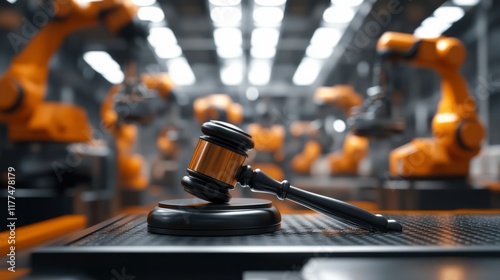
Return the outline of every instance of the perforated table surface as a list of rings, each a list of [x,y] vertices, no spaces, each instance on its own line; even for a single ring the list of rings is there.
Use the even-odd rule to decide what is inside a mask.
[[[383,215],[398,220],[404,226],[404,233],[373,233],[351,227],[321,215],[283,215],[282,228],[279,232],[258,235],[215,237],[198,237],[159,235],[146,232],[146,215],[130,215],[118,217],[69,237],[53,245],[37,251],[32,255],[32,265],[34,273],[42,273],[84,271],[86,275],[98,276],[115,269],[125,267],[128,273],[143,275],[157,275],[165,271],[173,280],[175,275],[192,276],[203,273],[205,279],[232,275],[240,278],[244,270],[290,270],[299,269],[309,259],[315,257],[344,258],[363,257],[381,258],[386,257],[439,257],[443,256],[464,257],[479,257],[495,258],[500,256],[500,215]]]

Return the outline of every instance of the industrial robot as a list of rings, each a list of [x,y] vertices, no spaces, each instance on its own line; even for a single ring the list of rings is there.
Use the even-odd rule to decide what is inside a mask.
[[[437,38],[418,38],[412,35],[392,32],[387,32],[382,35],[377,44],[377,51],[389,72],[391,63],[404,62],[414,66],[433,69],[441,78],[441,97],[432,124],[433,137],[427,138],[416,138],[409,143],[392,151],[389,156],[389,171],[390,177],[388,184],[394,189],[396,184],[410,184],[413,190],[422,184],[424,188],[437,190],[433,193],[434,201],[427,203],[413,202],[411,207],[430,208],[449,208],[460,207],[464,208],[487,207],[488,194],[467,183],[470,161],[480,150],[485,131],[477,116],[475,102],[468,91],[466,81],[460,73],[460,68],[466,57],[465,47],[458,39],[441,36]],[[379,136],[381,132],[390,135],[398,128],[397,121],[390,125],[392,120],[383,100],[389,93],[382,87],[380,93],[364,104],[363,108],[350,120],[355,134],[366,136]],[[439,196],[438,189],[449,191]],[[450,191],[463,191],[454,196]],[[403,199],[391,199],[404,204]],[[424,201],[424,192],[418,198]]]
[[[47,85],[50,60],[67,36],[76,31],[103,23],[114,33],[124,32],[130,25],[136,12],[136,7],[127,1],[109,1],[92,2],[84,6],[80,6],[77,1],[54,1],[55,19],[51,21],[41,28],[23,50],[13,58],[10,66],[0,78],[0,86],[2,93],[2,97],[0,101],[0,121],[7,125],[9,142],[30,142],[37,141],[69,143],[76,142],[86,142],[90,141],[90,135],[81,132],[91,130],[87,115],[84,109],[72,104],[44,101]]]
[[[274,123],[272,117],[270,107],[269,100],[264,100],[259,104],[257,106],[256,121],[248,125],[246,131],[254,139],[255,145],[249,160],[254,167],[262,170],[273,177],[281,180],[285,178],[285,172],[282,165],[285,158],[284,148],[286,131],[283,125]]]
[[[229,95],[225,94],[211,94],[206,96],[198,98],[194,101],[193,108],[196,120],[200,123],[203,123],[210,120],[219,120],[231,123],[236,125],[243,123],[243,110],[242,106],[238,103],[234,102]]]
[[[86,111],[77,105],[54,101],[45,101],[51,57],[56,53],[66,37],[79,30],[103,24],[113,33],[121,37],[135,36],[140,23],[133,21],[138,8],[129,1],[104,0],[82,4],[78,1],[53,1],[54,18],[42,27],[38,31],[21,51],[13,58],[9,67],[0,77],[0,120],[7,128],[8,147],[2,164],[15,165],[18,169],[18,186],[33,189],[44,189],[46,197],[53,197],[52,204],[57,205],[53,213],[42,213],[35,215],[27,213],[25,221],[27,223],[45,219],[65,213],[72,212],[72,198],[64,194],[67,189],[89,181],[99,181],[92,172],[90,166],[83,163],[86,152],[95,148],[97,141],[92,141],[92,129]],[[97,182],[91,188],[102,188],[107,179],[103,177],[101,182]],[[72,149],[74,143],[85,143],[86,149]],[[34,200],[38,201],[41,197],[34,195],[31,205],[35,207]],[[97,151],[90,151],[91,156]]]
[[[149,91],[153,91],[163,98],[167,99],[173,87],[173,82],[167,74],[145,74],[141,75],[139,84],[134,87],[123,85],[117,85],[112,87],[101,107],[101,118],[105,128],[113,135],[116,142],[118,181],[119,188],[126,188],[138,190],[143,190],[148,186],[149,182],[148,178],[144,174],[144,159],[140,154],[134,153],[135,146],[138,134],[136,122],[144,123],[151,120],[155,113],[142,110],[141,114],[136,113],[132,114],[132,110],[117,110],[115,106],[119,99],[123,107],[123,103],[128,102],[122,99],[129,99],[130,108],[144,101],[140,98],[148,98]],[[172,152],[171,149],[162,137],[158,137],[158,145],[161,152]],[[141,92],[130,92],[126,90],[132,88],[141,89]]]
[[[330,173],[334,175],[357,175],[359,162],[366,156],[368,148],[368,140],[364,137],[355,135],[349,132],[346,136],[341,150],[335,152],[327,155]],[[356,93],[353,87],[348,85],[339,85],[330,87],[321,87],[317,89],[314,96],[314,102],[320,106],[330,105],[341,109],[347,118],[351,116],[351,110],[362,104],[362,97]],[[331,145],[331,141],[326,141],[328,146],[324,145],[325,142],[320,139],[314,139],[323,137],[332,138],[332,136],[325,133],[321,133],[317,130],[309,129],[306,133],[313,138],[306,143],[302,152],[293,157],[291,164],[294,172],[301,174],[308,174],[311,170],[312,165],[321,155],[329,150]],[[292,131],[297,130],[292,127]]]

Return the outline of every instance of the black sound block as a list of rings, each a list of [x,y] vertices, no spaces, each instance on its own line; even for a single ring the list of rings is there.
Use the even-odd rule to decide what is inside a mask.
[[[281,225],[281,216],[277,208],[272,205],[271,201],[259,199],[239,198],[233,198],[230,203],[222,204],[217,204],[211,203],[198,199],[181,199],[161,201],[149,214],[147,220],[148,225],[147,230],[152,233],[174,235],[201,236],[219,236],[242,235],[260,234],[273,232],[279,230]]]

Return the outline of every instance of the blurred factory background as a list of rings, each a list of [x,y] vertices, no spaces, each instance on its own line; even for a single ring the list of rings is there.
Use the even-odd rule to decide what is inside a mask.
[[[93,15],[99,22],[88,27],[62,31],[54,27],[43,40],[35,40],[38,33],[52,22],[63,22],[72,16],[70,10],[66,18],[64,7],[69,1],[84,10],[97,2],[127,2],[123,1],[80,1],[2,0],[0,5],[0,71],[3,75],[17,63],[18,67],[12,77],[21,77],[20,87],[27,86],[26,97],[39,85],[37,102],[54,104],[37,113],[38,119],[20,116],[10,118],[16,103],[4,95],[10,83],[0,83],[0,107],[0,173],[6,174],[8,166],[16,169],[16,196],[19,214],[25,224],[69,213],[84,213],[93,224],[131,207],[148,207],[163,198],[188,197],[180,183],[199,135],[201,123],[211,119],[219,119],[235,123],[251,133],[258,144],[249,161],[281,180],[287,179],[299,187],[349,201],[355,201],[369,209],[395,208],[412,209],[499,208],[500,156],[500,110],[500,54],[497,50],[500,38],[500,2],[490,0],[423,0],[419,1],[387,0],[132,0],[137,7],[126,24],[126,32],[113,30],[123,17],[108,17],[115,9],[103,9]],[[471,156],[470,171],[453,176],[429,175],[425,180],[448,180],[473,185],[478,194],[448,192],[449,201],[472,198],[469,204],[451,203],[416,202],[405,196],[385,195],[383,190],[394,175],[389,172],[389,153],[417,137],[430,137],[433,133],[431,124],[442,96],[441,79],[435,71],[402,63],[391,63],[391,88],[385,97],[391,105],[391,118],[404,120],[404,131],[386,138],[360,139],[350,132],[352,124],[348,120],[354,110],[372,98],[373,86],[379,83],[381,55],[377,50],[378,39],[387,31],[411,34],[416,38],[433,38],[441,35],[458,38],[465,47],[467,55],[460,72],[466,80],[469,93],[476,101],[477,114],[486,131],[483,138],[478,131],[481,150],[477,156]],[[84,109],[89,125],[77,123],[75,109],[56,104],[74,104]],[[48,49],[59,39],[61,44],[52,55]],[[61,130],[54,132],[54,119],[61,119]],[[65,126],[78,132],[63,138]],[[22,59],[16,60],[30,45],[33,50]],[[235,190],[234,196],[251,196],[244,190]],[[2,188],[6,188],[7,176],[2,175]],[[45,89],[44,72],[48,73]]]

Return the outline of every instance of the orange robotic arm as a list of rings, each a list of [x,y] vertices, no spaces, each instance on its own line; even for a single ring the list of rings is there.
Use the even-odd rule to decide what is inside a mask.
[[[201,123],[211,120],[218,120],[225,121],[229,122],[233,124],[240,124],[243,120],[243,109],[241,105],[233,101],[229,95],[225,94],[212,94],[207,96],[198,98],[194,101],[193,107],[196,119]]]
[[[118,177],[118,185],[121,187],[133,189],[142,189],[148,186],[149,180],[142,174],[142,168],[144,164],[144,160],[141,155],[134,153],[137,136],[137,128],[135,124],[120,123],[120,118],[118,114],[114,109],[114,98],[121,88],[121,85],[114,85],[111,89],[102,104],[100,112],[103,127],[113,135],[116,142],[116,154]]]
[[[168,99],[172,91],[176,87],[173,81],[167,73],[161,73],[157,74],[141,74],[141,81],[147,89],[154,90],[160,96],[164,99]]]
[[[117,149],[117,159],[119,179],[119,185],[126,188],[139,189],[143,189],[149,184],[149,180],[144,176],[142,168],[144,165],[144,160],[141,155],[134,153],[134,150],[137,138],[137,125],[120,122],[120,117],[114,108],[114,98],[123,86],[117,85],[112,87],[101,106],[101,119],[105,128],[115,137]],[[166,99],[168,98],[174,85],[168,74],[164,73],[158,74],[143,74],[140,79],[144,87],[151,90],[155,90],[157,94]],[[176,152],[175,144],[166,138],[166,133],[161,133],[157,141],[157,145],[162,152]]]
[[[350,175],[357,174],[359,162],[366,156],[368,148],[368,141],[366,138],[348,134],[345,139],[342,150],[329,155],[328,160],[332,174],[348,174]],[[350,117],[352,108],[361,105],[363,101],[361,96],[356,92],[352,86],[348,85],[338,85],[330,87],[321,87],[316,90],[314,96],[315,103],[320,104],[328,104],[339,108],[343,110],[346,117]],[[312,165],[321,155],[322,147],[317,141],[311,140],[306,145],[303,151],[292,159],[292,167],[295,172],[300,173],[309,173]]]
[[[355,175],[358,173],[358,168],[360,161],[364,159],[367,155],[369,147],[369,143],[367,138],[359,136],[350,133],[345,137],[343,146],[341,150],[333,153],[328,156],[328,161],[330,164],[330,170],[332,174]]]
[[[254,168],[259,168],[274,178],[278,180],[284,179],[284,173],[280,166],[274,163],[283,161],[284,155],[282,149],[285,139],[285,130],[283,126],[279,125],[273,125],[269,127],[265,127],[258,123],[253,123],[249,125],[247,130],[254,140],[255,146],[254,150],[258,153],[270,155],[273,158],[265,160],[266,162],[251,163]]]
[[[431,177],[468,176],[470,159],[480,152],[481,142],[485,133],[476,113],[475,101],[468,91],[466,82],[460,73],[460,68],[466,56],[465,46],[456,38],[441,37],[430,39],[420,39],[408,34],[387,32],[378,40],[377,49],[380,54],[387,59],[402,60],[418,67],[430,68],[438,73],[441,78],[441,97],[436,114],[432,122],[433,138],[418,138],[407,144],[392,151],[390,155],[390,171],[392,176],[417,177]]]
[[[348,85],[337,85],[330,87],[321,87],[316,90],[314,96],[314,101],[318,104],[329,104],[335,107],[342,109],[348,118],[351,114],[351,109],[358,106],[362,104],[363,100],[361,96],[356,92],[352,86]]]
[[[101,13],[107,12],[103,20],[110,30],[118,31],[131,22],[136,11],[136,7],[128,1],[105,0],[91,3],[81,7],[76,1],[55,1],[55,8],[57,20],[51,21],[41,28],[28,44],[12,61],[11,65],[0,78],[0,121],[6,123],[8,128],[8,136],[11,141],[46,141],[73,142],[88,141],[91,129],[88,123],[86,112],[81,108],[73,105],[54,102],[44,102],[50,60],[65,38],[74,31],[99,24]]]

